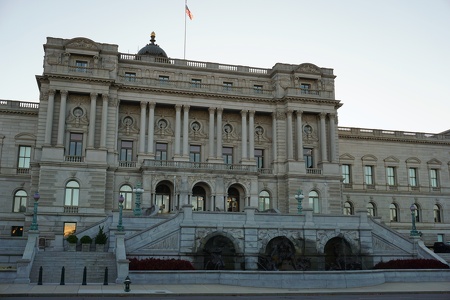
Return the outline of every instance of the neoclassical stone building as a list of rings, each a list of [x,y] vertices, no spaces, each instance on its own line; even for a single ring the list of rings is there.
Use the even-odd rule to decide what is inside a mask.
[[[269,69],[169,58],[157,44],[153,33],[150,43],[135,55],[119,53],[117,45],[100,43],[84,38],[65,39],[46,38],[43,74],[36,76],[40,94],[39,103],[0,100],[0,188],[1,192],[0,221],[1,237],[14,244],[14,236],[25,236],[32,221],[34,192],[39,191],[38,219],[40,236],[44,238],[46,247],[63,247],[63,236],[73,232],[84,232],[113,217],[113,228],[117,223],[120,195],[124,197],[123,208],[124,225],[134,234],[146,226],[153,226],[163,219],[169,219],[187,205],[192,205],[193,212],[217,217],[242,213],[249,206],[261,212],[269,210],[286,216],[297,215],[299,207],[296,197],[301,189],[304,196],[303,207],[315,215],[340,216],[365,211],[377,221],[408,235],[411,228],[411,203],[417,207],[416,225],[427,244],[450,238],[450,133],[432,134],[338,127],[337,112],[342,103],[335,98],[335,77],[333,70],[308,63],[296,65],[278,63]],[[145,218],[145,223],[133,223],[135,218]]]

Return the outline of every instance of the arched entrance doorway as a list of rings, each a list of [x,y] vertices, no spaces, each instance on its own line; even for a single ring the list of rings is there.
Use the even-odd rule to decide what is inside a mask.
[[[293,243],[286,237],[280,236],[281,237],[276,237],[269,241],[266,247],[264,256],[260,256],[258,263],[260,268],[264,270],[297,270],[296,256],[295,258],[296,251]]]
[[[237,188],[235,187],[231,187],[228,189],[227,196],[227,211],[230,212],[239,212],[240,210],[240,194]]]
[[[204,188],[198,185],[193,187],[192,192],[191,202],[194,211],[205,211],[206,203],[206,192]]]
[[[327,242],[324,248],[325,258],[325,270],[344,270],[361,269],[361,264],[353,253],[350,245],[344,238],[340,237],[334,237]]]
[[[169,186],[165,183],[162,183],[158,184],[155,190],[155,204],[158,206],[161,213],[167,213],[172,210],[171,209],[171,191]]]

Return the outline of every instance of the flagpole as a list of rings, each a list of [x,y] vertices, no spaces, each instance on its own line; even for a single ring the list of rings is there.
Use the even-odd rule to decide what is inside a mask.
[[[185,59],[186,55],[186,21],[187,15],[186,10],[187,4],[187,0],[185,0],[184,17],[185,15],[184,26],[185,24],[184,37],[184,55],[183,59]]]

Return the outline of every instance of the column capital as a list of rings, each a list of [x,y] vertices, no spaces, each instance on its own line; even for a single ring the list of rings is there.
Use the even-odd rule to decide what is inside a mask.
[[[190,105],[183,105],[183,107],[184,111],[188,111],[190,109]]]
[[[148,105],[149,103],[149,108],[155,108],[156,104],[155,102],[149,102]]]
[[[241,110],[241,112],[240,112],[242,117],[246,116],[246,115],[248,111],[249,110]]]
[[[145,109],[147,105],[147,102],[145,101],[141,101],[140,103],[141,109]]]
[[[255,110],[249,110],[248,113],[249,111],[249,116],[254,116],[255,114]]]
[[[48,92],[49,97],[50,96],[54,96],[56,92],[54,89],[49,89]]]
[[[96,98],[98,94],[99,93],[90,93],[90,95],[91,99]]]
[[[216,108],[211,107],[209,108],[208,109],[209,113],[212,114],[215,112]]]
[[[329,117],[334,119],[336,116],[336,114],[334,113],[329,113],[329,115],[328,113]]]
[[[319,114],[319,115],[321,119],[325,118],[326,117],[326,113],[322,112]]]
[[[221,107],[217,107],[217,112],[220,113],[218,112],[222,113],[223,112],[223,108]]]
[[[287,111],[286,109],[286,113],[289,117],[290,114],[292,117],[293,111],[292,109],[288,109]]]
[[[102,94],[102,97],[103,101],[108,101],[108,96],[110,95],[106,94]]]
[[[61,96],[67,97],[66,96],[68,95],[68,91],[66,90],[60,90],[60,92]]]
[[[182,105],[178,104],[176,104],[175,107],[176,111],[181,111],[181,109]]]
[[[297,116],[302,116],[303,112],[302,110],[297,110],[296,113]]]

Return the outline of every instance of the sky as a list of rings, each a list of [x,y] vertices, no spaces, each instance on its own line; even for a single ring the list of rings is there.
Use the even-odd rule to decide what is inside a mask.
[[[66,38],[85,37],[98,42],[119,45],[119,52],[135,54],[149,42],[151,32],[156,31],[156,43],[172,58],[265,68],[272,68],[276,63],[299,64],[308,62],[321,67],[334,69],[336,97],[343,105],[338,111],[339,126],[432,133],[440,133],[450,128],[450,0],[375,0],[371,1],[349,0],[188,0],[187,4],[194,17],[192,21],[185,17],[185,0],[131,0],[127,1],[105,0],[78,0],[74,1],[54,0],[0,0],[0,93],[0,99],[38,102],[39,92],[35,77],[43,72],[43,47],[47,37]]]

